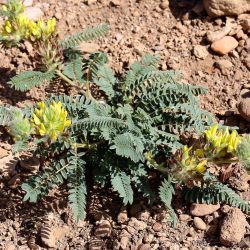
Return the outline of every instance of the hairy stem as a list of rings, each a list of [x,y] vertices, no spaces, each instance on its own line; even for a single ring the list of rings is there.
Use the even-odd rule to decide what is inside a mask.
[[[70,86],[75,87],[79,87],[75,84],[73,84],[75,83],[71,80],[60,71],[58,70],[56,70],[56,74],[62,79]]]

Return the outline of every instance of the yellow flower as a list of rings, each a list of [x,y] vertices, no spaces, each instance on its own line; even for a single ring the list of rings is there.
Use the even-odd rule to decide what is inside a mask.
[[[54,141],[61,135],[62,135],[66,128],[70,126],[71,124],[71,120],[67,119],[68,114],[67,113],[67,112],[63,107],[61,102],[54,102],[54,101],[48,106],[43,102],[38,103],[37,106],[38,108],[34,110],[32,117],[33,117],[32,122],[33,126],[35,129],[37,134],[41,136],[49,136],[47,137]]]
[[[197,165],[195,169],[197,172],[202,173],[206,171],[206,168],[207,160],[204,160],[202,161]]]

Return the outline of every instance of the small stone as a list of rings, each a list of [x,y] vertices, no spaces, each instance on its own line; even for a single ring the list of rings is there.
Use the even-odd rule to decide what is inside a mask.
[[[111,3],[111,4],[115,6],[120,6],[121,4],[121,0],[113,0],[109,2]]]
[[[238,45],[238,44],[237,40],[234,37],[228,36],[223,37],[223,38],[212,43],[211,48],[212,50],[220,55],[225,55],[229,53],[229,52],[234,50]]]
[[[33,0],[24,0],[23,3],[24,6],[28,7],[33,5]]]
[[[155,232],[160,232],[162,229],[162,224],[161,224],[157,222],[155,223],[154,223],[153,227],[152,227]]]
[[[40,8],[36,7],[27,7],[24,11],[24,13],[23,14],[28,18],[34,21],[38,21],[44,14]]]
[[[129,237],[125,236],[123,236],[122,238],[121,236],[120,245],[121,249],[126,249],[128,245],[129,241]]]
[[[146,229],[147,225],[145,222],[137,220],[136,218],[131,218],[128,224],[128,226],[130,226],[134,228],[138,231],[144,231],[142,230]]]
[[[206,224],[202,219],[198,217],[194,217],[194,225],[197,229],[205,231],[203,230],[206,230]]]
[[[241,116],[246,120],[250,122],[250,93],[249,91],[244,93],[243,93],[241,97],[240,101],[238,105],[238,110]]]
[[[250,14],[244,14],[241,16],[245,15],[245,18],[241,18],[240,21],[241,22],[239,22],[243,29],[244,30],[248,32],[250,31]]]
[[[0,148],[0,159],[1,159],[8,156],[9,154],[9,152],[1,147]]]
[[[164,10],[168,8],[169,6],[169,1],[167,0],[162,0],[161,5],[160,3],[160,8]]]
[[[227,215],[225,217],[223,221],[221,226],[220,241],[223,245],[230,247],[231,247],[241,242],[242,238],[243,238],[246,231],[246,228],[247,222],[245,217],[241,210],[237,208],[231,208]]]
[[[98,1],[96,0],[87,0],[86,4],[87,2],[87,6],[88,4],[89,6],[96,3]]]
[[[186,221],[190,220],[190,215],[186,214],[180,214],[179,216],[179,220],[182,221]]]
[[[82,51],[86,53],[92,53],[97,51],[101,48],[100,47],[98,44],[94,43],[86,42],[82,42],[79,46]]]
[[[40,162],[38,158],[25,156],[24,158],[21,158],[20,163],[21,167],[26,170],[31,171],[38,171],[40,166]]]
[[[102,238],[105,237],[109,236],[111,233],[112,228],[111,223],[107,220],[102,220],[98,226],[95,231],[95,236]]]
[[[127,211],[125,210],[123,211],[121,211],[118,215],[117,219],[118,223],[121,223],[122,224],[128,220],[128,218]]]
[[[190,211],[191,215],[196,216],[205,216],[213,213],[219,209],[220,207],[220,205],[219,204],[213,205],[215,204],[201,204],[193,203],[190,208]]]
[[[231,29],[231,27],[229,26],[227,26],[222,29],[218,31],[212,32],[213,31],[208,31],[207,34],[207,40],[211,43],[221,39],[230,33]]]
[[[143,239],[144,243],[149,243],[153,241],[154,237],[154,235],[149,233],[150,234],[146,234]]]
[[[139,212],[137,216],[138,220],[145,221],[147,221],[149,219],[150,215],[151,214],[147,211],[143,211]]]
[[[223,70],[231,68],[233,65],[229,60],[222,60],[215,62],[215,66],[221,70]]]
[[[151,244],[140,244],[138,248],[136,249],[141,250],[151,250],[152,249],[150,245]]]
[[[4,250],[15,250],[18,248],[16,248],[14,243],[10,242],[6,242],[5,245]]]
[[[201,59],[205,59],[208,55],[209,54],[206,47],[201,45],[195,45],[193,49],[193,53],[197,58]]]

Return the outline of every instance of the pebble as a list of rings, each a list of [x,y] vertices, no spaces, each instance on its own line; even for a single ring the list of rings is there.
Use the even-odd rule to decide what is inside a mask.
[[[28,18],[34,21],[38,21],[44,14],[40,8],[36,7],[27,7],[24,11],[24,13],[23,14]]]
[[[121,237],[120,244],[121,249],[126,249],[128,245],[129,239],[130,238],[126,236],[122,236],[124,237]]]
[[[137,218],[140,220],[144,221],[148,221],[149,217],[150,217],[150,213],[147,211],[142,211],[138,213]]]
[[[122,224],[128,220],[128,218],[127,211],[121,211],[118,215],[117,219],[118,223],[121,223]]]
[[[100,47],[98,44],[89,42],[82,42],[79,46],[79,47],[81,50],[82,51],[86,53],[92,53],[97,51],[101,48]]]
[[[140,246],[136,249],[141,250],[151,250],[151,248],[150,244],[143,244],[139,245]]]
[[[211,48],[212,50],[220,55],[225,55],[229,53],[229,52],[234,50],[238,46],[238,42],[234,37],[228,36],[223,37],[223,38],[212,43]]]
[[[209,54],[206,47],[201,45],[195,45],[193,49],[193,53],[197,58],[201,59],[205,59],[208,55]]]
[[[186,221],[190,220],[191,216],[190,218],[190,215],[186,214],[180,214],[179,216],[179,220],[182,221]]]
[[[168,8],[169,4],[169,1],[167,0],[162,0],[161,5],[160,3],[160,8],[164,10],[167,8]]]
[[[212,32],[213,31],[208,31],[207,34],[207,40],[211,43],[221,39],[230,33],[231,29],[231,27],[229,26],[225,26],[224,28],[218,31]]]
[[[233,65],[229,60],[220,60],[216,62],[215,61],[215,66],[221,70],[223,70],[231,68]]]
[[[15,250],[18,248],[16,248],[14,243],[10,242],[6,242],[8,243],[5,243],[5,247],[4,250]]]
[[[248,90],[244,91],[244,93],[242,93],[241,98],[238,105],[238,110],[241,116],[246,120],[250,122],[250,91],[246,91]]]
[[[150,234],[146,234],[143,239],[144,243],[149,243],[153,241],[154,237],[154,235],[149,233]]]
[[[240,209],[236,208],[232,208],[224,218],[224,219],[221,225],[220,242],[224,245],[230,247],[231,247],[241,242],[242,238],[243,238],[246,231],[246,227],[247,223],[245,216]]]
[[[98,226],[95,231],[95,236],[102,238],[105,237],[109,236],[111,233],[112,228],[111,223],[107,220],[102,220]]]
[[[162,224],[161,224],[157,222],[153,224],[153,227],[152,227],[155,232],[160,232],[162,229]]]
[[[23,3],[24,6],[28,7],[33,5],[33,0],[24,0]]]
[[[137,220],[137,219],[132,217],[129,222],[128,225],[128,226],[132,227],[137,230],[140,231],[144,231],[142,230],[146,229],[147,225],[145,222]]]
[[[206,230],[206,224],[202,219],[198,217],[194,217],[194,225],[197,229],[205,231],[203,230]]]
[[[190,208],[190,211],[191,215],[198,217],[201,216],[205,216],[213,213],[219,209],[220,207],[220,206],[218,203],[217,205],[211,204],[203,204],[193,203]]]

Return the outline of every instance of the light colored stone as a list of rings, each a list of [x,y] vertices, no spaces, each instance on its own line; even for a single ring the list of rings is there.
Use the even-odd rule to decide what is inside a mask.
[[[247,222],[244,215],[239,208],[232,208],[225,217],[223,221],[221,226],[220,241],[223,245],[230,247],[240,243],[240,242],[244,236],[246,229]]]
[[[179,220],[182,221],[186,221],[190,220],[190,215],[186,214],[180,214],[179,216]]]
[[[228,36],[223,37],[223,38],[212,43],[211,48],[212,50],[220,55],[225,55],[229,53],[229,52],[234,50],[238,45],[238,42],[234,37]]]
[[[152,227],[155,232],[160,232],[162,229],[162,224],[157,222],[153,224],[153,227]]]
[[[89,42],[82,42],[79,46],[82,51],[86,53],[92,53],[97,51],[101,48],[100,47],[98,44]]]
[[[246,120],[250,122],[250,91],[246,90],[245,90],[241,92],[241,98],[238,105],[238,110],[241,116]]]
[[[169,6],[169,1],[167,0],[162,0],[161,5],[160,3],[160,8],[164,10],[168,8]]]
[[[250,1],[248,0],[203,0],[204,6],[207,12],[211,17],[222,16],[239,15],[246,12],[250,11]]]
[[[151,244],[141,244],[140,246],[139,244],[138,250],[151,250],[152,249],[150,245]]]
[[[117,219],[118,223],[122,223],[121,224],[127,221],[128,219],[127,211],[125,210],[123,211],[121,211],[118,215]]]
[[[120,245],[121,249],[126,249],[128,245],[129,241],[129,237],[125,236],[123,236],[122,238],[121,236]]]
[[[43,17],[44,13],[42,11],[39,7],[27,7],[24,11],[24,13],[23,14],[28,18],[34,21],[38,21],[39,19]]]
[[[206,224],[202,219],[198,217],[194,217],[194,225],[197,229],[205,231],[203,230],[206,230]]]
[[[33,0],[24,0],[23,3],[24,6],[28,7],[33,5]]]
[[[213,42],[223,38],[224,37],[230,33],[231,29],[231,27],[230,26],[226,26],[220,30],[214,32],[210,31],[207,32],[207,40],[212,43]]]
[[[7,242],[5,245],[4,250],[15,250],[18,248],[16,248],[14,243],[10,242]]]
[[[231,68],[233,65],[229,60],[220,60],[216,62],[215,61],[215,66],[219,68],[221,70],[223,70]]]
[[[132,217],[129,222],[128,225],[128,226],[132,227],[137,230],[140,231],[144,231],[142,230],[146,229],[147,225],[145,222],[137,220],[136,218]]]
[[[206,47],[201,45],[195,45],[193,49],[193,53],[197,58],[201,59],[205,59],[208,55],[209,54]]]
[[[98,1],[96,0],[88,0],[86,1],[87,5],[91,5],[96,3]]]
[[[213,213],[219,209],[220,207],[220,205],[219,204],[213,205],[215,204],[201,204],[193,203],[191,206],[190,211],[191,215],[196,216],[205,216]]]

